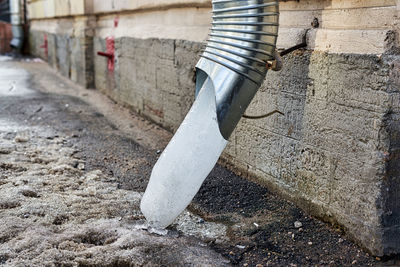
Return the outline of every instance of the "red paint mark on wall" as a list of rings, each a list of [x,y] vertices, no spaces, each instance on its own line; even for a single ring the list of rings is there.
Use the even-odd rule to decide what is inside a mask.
[[[111,54],[112,56],[112,58],[109,58],[108,61],[108,69],[109,71],[113,71],[114,70],[114,66],[115,62],[114,63],[115,51],[115,42],[114,37],[107,37],[106,40],[106,49],[107,53]]]
[[[114,19],[114,27],[117,28],[119,24],[119,16],[116,16]]]
[[[43,40],[43,44],[39,47],[44,49],[44,53],[46,58],[48,57],[48,41],[47,36],[45,33]]]

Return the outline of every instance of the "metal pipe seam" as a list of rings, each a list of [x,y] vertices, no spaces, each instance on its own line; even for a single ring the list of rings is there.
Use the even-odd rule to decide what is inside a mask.
[[[279,25],[279,2],[275,0],[212,0],[212,6],[213,20],[210,34],[200,59],[196,66],[196,97],[207,78],[211,80],[215,89],[218,123],[221,134],[227,140],[231,134],[265,78],[268,70],[267,66],[269,61],[274,59]]]

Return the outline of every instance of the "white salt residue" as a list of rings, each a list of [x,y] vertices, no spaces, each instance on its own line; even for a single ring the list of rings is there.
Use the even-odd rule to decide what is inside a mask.
[[[216,163],[227,143],[221,134],[218,125],[216,110],[216,104],[214,88],[211,80],[207,79],[191,109],[174,136],[160,157],[153,169],[149,183],[141,203],[141,210],[150,224],[155,227],[162,228],[167,226],[172,223],[177,216],[186,208],[200,188],[201,185]]]
[[[9,56],[0,55],[0,62],[11,61],[13,60],[13,57]]]
[[[177,230],[181,232],[185,233],[185,235],[194,236],[204,240],[205,239],[217,239],[222,240],[226,239],[227,226],[220,223],[211,222],[205,221],[200,217],[187,211],[185,211],[175,220],[174,224]]]
[[[0,66],[0,71],[1,75],[0,80],[0,96],[17,96],[29,94],[35,92],[29,88],[29,83],[28,81],[30,76],[28,72],[22,69],[19,69],[8,66]]]

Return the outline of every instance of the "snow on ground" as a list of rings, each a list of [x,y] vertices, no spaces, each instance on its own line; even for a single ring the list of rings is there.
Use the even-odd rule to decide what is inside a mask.
[[[142,193],[119,189],[113,178],[103,174],[100,170],[84,172],[84,162],[73,157],[78,150],[65,144],[68,137],[59,135],[46,128],[24,126],[11,121],[2,119],[0,123],[0,264],[7,266],[52,266],[56,265],[75,266],[111,266],[191,264],[200,265],[225,265],[224,260],[218,255],[197,239],[190,239],[190,235],[206,238],[222,238],[225,234],[226,229],[224,225],[204,221],[187,211],[178,219],[176,227],[180,232],[169,231],[165,237],[145,231],[146,226],[139,210],[139,205]],[[180,236],[183,231],[186,237]]]

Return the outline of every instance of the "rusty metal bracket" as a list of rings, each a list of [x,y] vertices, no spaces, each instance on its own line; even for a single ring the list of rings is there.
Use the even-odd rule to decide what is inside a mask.
[[[99,51],[98,50],[97,55],[106,57],[107,59],[108,57],[108,70],[112,72],[114,69],[115,61],[114,63],[115,55],[115,48],[114,37],[107,37],[106,40],[106,52]]]
[[[267,64],[267,69],[275,71],[280,71],[282,69],[283,65],[283,61],[280,54],[277,49],[275,49],[274,54],[274,60],[272,61],[268,61]]]
[[[269,69],[275,71],[279,71],[281,70],[283,66],[283,62],[282,57],[295,51],[299,49],[307,47],[307,35],[310,29],[307,29],[304,34],[302,39],[302,43],[298,44],[294,46],[279,52],[276,49],[274,56],[275,59],[273,61],[269,62],[267,62],[267,69]]]
[[[302,39],[302,43],[298,44],[294,46],[284,50],[281,53],[280,51],[280,56],[282,56],[282,57],[299,49],[307,47],[307,35],[310,29],[307,29],[304,34]]]
[[[283,62],[282,57],[295,51],[299,49],[307,47],[307,35],[310,29],[307,29],[304,34],[302,39],[302,43],[296,45],[280,52],[277,51],[279,50],[275,50],[274,57],[275,58],[273,61],[267,62],[267,68],[274,71],[279,71],[281,70],[283,66]],[[252,116],[245,114],[242,117],[246,119],[260,119],[268,117],[273,115],[277,113],[281,115],[285,114],[278,110],[274,110],[274,111],[261,115]]]
[[[97,54],[98,55],[106,57],[110,59],[111,59],[115,56],[111,53],[110,53],[98,51]]]

